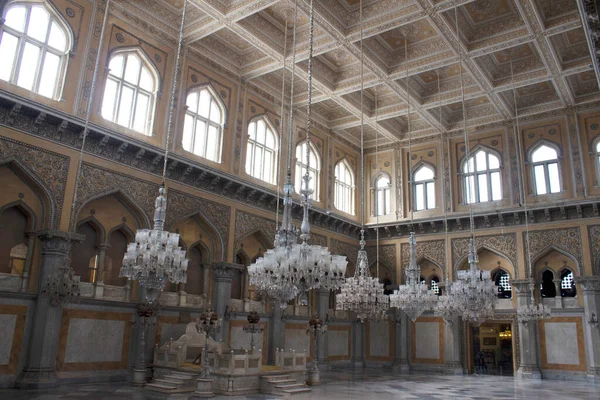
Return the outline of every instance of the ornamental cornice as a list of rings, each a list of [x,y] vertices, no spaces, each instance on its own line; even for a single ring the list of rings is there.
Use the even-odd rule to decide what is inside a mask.
[[[600,291],[600,276],[578,276],[574,279],[576,283],[580,285],[584,292],[599,293]]]

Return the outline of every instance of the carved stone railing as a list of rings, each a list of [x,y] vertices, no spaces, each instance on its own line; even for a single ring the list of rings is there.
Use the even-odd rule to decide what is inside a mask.
[[[262,301],[259,301],[247,299],[230,299],[229,301],[228,310],[231,312],[238,312],[236,313],[244,312],[248,312],[255,311],[259,313],[266,313],[266,303]]]
[[[220,374],[237,375],[241,375],[256,374],[260,372],[262,364],[262,354],[261,350],[250,353],[246,350],[232,350],[228,353],[219,354],[217,353],[209,353],[208,358],[211,372]]]
[[[296,352],[295,350],[291,349],[288,351],[277,349],[275,358],[276,364],[282,371],[301,371],[306,369],[306,361],[307,355],[303,352]]]

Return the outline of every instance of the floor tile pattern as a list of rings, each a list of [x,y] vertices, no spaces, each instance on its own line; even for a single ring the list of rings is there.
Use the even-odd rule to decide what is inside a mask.
[[[558,399],[579,400],[600,400],[600,384],[592,384],[584,382],[544,380],[540,382],[517,381],[510,377],[488,376],[452,376],[419,374],[401,375],[384,368],[379,369],[353,369],[329,371],[323,371],[322,376],[323,385],[314,387],[312,393],[292,397],[301,400],[315,399],[338,400],[400,400],[404,399],[435,400],[457,399],[466,400],[519,400],[523,399],[550,400]],[[0,400],[166,400],[188,400],[192,396],[187,394],[162,394],[131,386],[125,383],[109,384],[64,386],[56,389],[41,391],[23,391],[12,389],[0,390]],[[264,395],[238,396],[237,400],[269,400],[282,398]],[[215,398],[221,400],[233,398],[220,396]]]

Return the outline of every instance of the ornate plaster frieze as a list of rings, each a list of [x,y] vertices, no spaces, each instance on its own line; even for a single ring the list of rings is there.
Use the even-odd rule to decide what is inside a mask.
[[[353,276],[357,261],[357,257],[359,248],[358,241],[353,242],[351,243],[331,238],[330,243],[329,250],[333,254],[346,256],[348,260],[351,264],[351,266],[347,271],[347,276]]]
[[[577,261],[580,274],[583,269],[583,251],[581,243],[581,232],[579,227],[571,227],[571,228],[530,231],[528,236],[526,232],[522,232],[525,249],[529,248],[531,254],[532,264],[538,258],[543,255],[548,251],[554,249],[569,255]],[[528,276],[531,276],[531,271],[528,271]]]
[[[391,268],[395,270],[397,264],[396,257],[396,245],[393,244],[389,245],[379,245],[379,256],[380,264],[384,265]],[[366,246],[367,253],[370,265],[371,264],[375,263],[377,259],[377,246]]]
[[[517,247],[516,240],[517,238],[515,233],[509,233],[511,234],[489,235],[481,236],[477,235],[475,238],[475,243],[478,251],[485,248],[497,253],[508,259],[513,265],[515,274],[514,278],[518,278],[517,257]],[[451,243],[452,249],[452,260],[455,271],[460,261],[468,255],[468,248],[470,237],[460,238],[452,239]]]
[[[237,210],[235,216],[234,249],[239,249],[241,242],[248,236],[257,232],[260,232],[263,240],[272,240],[275,236],[276,225],[274,220],[267,218],[247,213],[243,211]]]
[[[427,259],[435,264],[445,273],[447,269],[446,266],[446,248],[444,240],[435,240],[431,241],[417,240],[417,262],[423,259]],[[401,250],[402,264],[403,266],[408,264],[410,255],[410,247],[408,243],[403,243],[401,246]]]
[[[600,276],[600,225],[592,225],[588,227],[591,255],[593,271],[594,275]]]

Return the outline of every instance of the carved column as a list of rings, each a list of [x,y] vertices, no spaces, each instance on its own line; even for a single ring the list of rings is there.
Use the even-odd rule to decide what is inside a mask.
[[[49,388],[59,386],[55,368],[57,356],[59,336],[62,314],[62,307],[51,306],[49,296],[38,296],[36,300],[28,349],[26,365],[16,381],[16,386],[23,389],[32,389]],[[40,270],[38,288],[38,294],[50,276],[62,266],[68,265],[69,253],[72,243],[83,240],[82,235],[76,235],[72,239],[67,232],[44,230],[37,235],[42,244]]]
[[[353,334],[352,343],[352,353],[351,357],[352,363],[355,367],[365,367],[365,343],[366,339],[365,330],[366,329],[365,324],[360,322],[360,320],[355,320],[353,324],[352,330]]]
[[[518,379],[533,379],[537,380],[541,379],[541,374],[538,363],[538,355],[537,322],[533,321],[527,323],[518,322],[519,332],[520,357],[518,370],[514,376]],[[524,279],[520,280],[513,280],[511,283],[517,294],[517,307],[526,307],[531,301],[531,292],[533,283],[533,279]]]
[[[463,364],[461,358],[461,340],[464,339],[464,335],[461,335],[462,325],[460,317],[456,316],[449,319],[444,319],[444,325],[445,343],[444,350],[445,370],[447,374],[456,375],[463,375]]]
[[[109,246],[108,244],[104,243],[98,246],[97,245],[98,256],[97,263],[98,263],[97,267],[97,271],[95,283],[95,287],[94,298],[103,298],[104,286],[105,286],[104,282],[104,278],[105,256],[106,250]]]
[[[408,362],[408,325],[409,323],[407,315],[402,311],[397,311],[395,315],[395,335],[394,339],[395,341],[395,354],[393,368],[395,371],[399,371],[403,373],[408,373],[410,370],[410,366]]]
[[[228,321],[224,318],[225,311],[231,299],[231,286],[234,273],[239,273],[239,271],[243,266],[231,263],[220,262],[212,265],[214,284],[212,304],[215,311],[223,320],[223,324],[220,331],[216,336],[215,341],[223,340],[223,342],[227,343],[227,338],[229,325]]]
[[[26,256],[24,268],[22,276],[21,288],[21,292],[27,292],[28,288],[30,272],[33,256],[33,252],[37,235],[35,232],[27,232],[26,234],[28,238],[28,243]]]
[[[598,322],[600,307],[600,277],[596,276],[575,277],[575,282],[580,285],[583,293],[583,298],[585,314],[584,329],[584,333],[586,354],[586,358],[588,369],[588,380],[592,382],[600,382],[600,326]]]
[[[560,279],[553,279],[553,282],[555,286],[556,295],[554,299],[555,303],[554,307],[558,308],[562,308],[561,283],[563,281]]]
[[[329,308],[329,291],[322,289],[317,289],[316,292],[317,297],[316,300],[316,312],[319,317],[325,324],[327,319]],[[324,367],[327,362],[327,334],[317,334],[317,346],[318,350],[317,359],[320,366]]]
[[[202,292],[204,295],[205,293],[208,297],[210,293],[210,269],[211,269],[210,265],[204,264],[202,265],[203,271],[203,276],[202,281],[203,285]]]
[[[271,365],[275,365],[276,350],[284,348],[285,323],[282,319],[283,310],[281,309],[279,300],[273,299],[269,299],[272,313],[272,317],[269,326],[269,332],[265,332],[268,336],[268,350],[263,348],[263,352],[267,350],[267,362]]]

